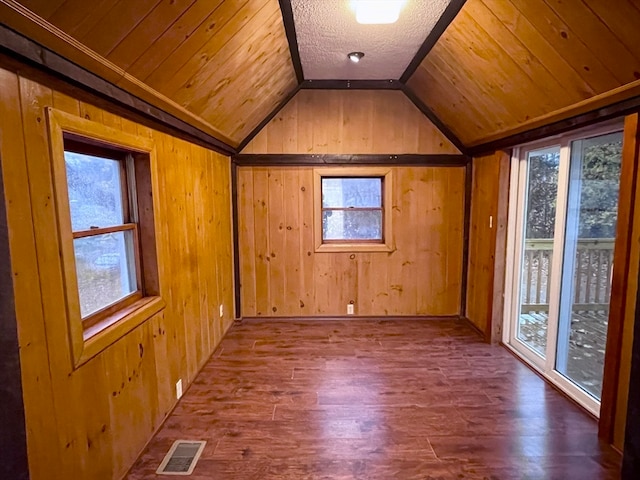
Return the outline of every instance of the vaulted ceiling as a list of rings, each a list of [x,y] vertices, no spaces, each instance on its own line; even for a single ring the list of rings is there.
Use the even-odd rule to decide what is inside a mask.
[[[640,0],[535,0],[439,0],[430,7],[421,7],[425,0],[409,0],[399,24],[408,28],[358,27],[344,0],[19,0],[0,0],[1,23],[160,109],[237,149],[302,87],[310,86],[308,80],[325,79],[362,80],[391,79],[390,87],[401,90],[452,139],[470,148],[640,95]],[[367,53],[360,71],[344,63],[350,46]],[[299,30],[300,49],[294,30]],[[351,31],[354,41],[347,41]]]

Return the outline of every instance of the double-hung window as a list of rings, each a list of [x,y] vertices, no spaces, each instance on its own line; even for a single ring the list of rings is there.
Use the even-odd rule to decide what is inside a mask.
[[[139,254],[139,236],[134,188],[129,187],[135,183],[132,155],[126,152],[65,139],[65,162],[75,261],[82,322],[87,329],[112,312],[136,301],[142,297]]]
[[[151,139],[117,130],[83,118],[53,109],[47,109],[58,231],[67,325],[74,366],[82,364],[118,340],[161,310],[165,304],[160,296],[154,216],[155,146]]]
[[[393,249],[391,241],[391,208],[390,210],[392,178],[390,168],[360,167],[335,169],[329,168],[315,169],[315,208],[316,220],[315,225],[316,251],[389,251]]]

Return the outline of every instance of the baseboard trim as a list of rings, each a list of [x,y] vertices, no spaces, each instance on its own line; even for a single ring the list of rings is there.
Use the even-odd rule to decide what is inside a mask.
[[[450,320],[468,320],[458,315],[445,315],[441,316],[437,315],[398,315],[376,316],[354,315],[346,315],[344,316],[252,316],[243,317],[239,319],[235,319],[236,323],[263,321],[339,321],[361,320],[383,321],[406,320],[427,321]]]

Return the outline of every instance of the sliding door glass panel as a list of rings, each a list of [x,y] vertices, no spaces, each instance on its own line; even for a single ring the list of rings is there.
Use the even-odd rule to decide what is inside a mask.
[[[622,143],[622,132],[572,142],[567,207],[556,357],[556,370],[599,400],[601,395],[603,369],[612,274],[613,250],[616,228]]]
[[[560,147],[552,147],[547,149],[527,152],[528,169],[526,191],[526,203],[524,215],[524,230],[522,252],[519,312],[516,337],[529,348],[544,357],[547,343],[547,330],[549,309],[550,279],[554,247],[554,237],[560,154]]]

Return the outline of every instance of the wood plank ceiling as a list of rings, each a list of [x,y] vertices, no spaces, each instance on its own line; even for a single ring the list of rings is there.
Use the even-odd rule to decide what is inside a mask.
[[[640,37],[636,27],[640,22],[640,0],[620,0],[613,5],[603,0],[459,0],[451,5],[451,18],[465,4],[448,27],[436,28],[433,38],[428,38],[404,75],[391,86],[402,90],[458,146],[473,147],[504,138],[640,95]],[[39,30],[22,25],[7,14],[6,5],[22,5],[41,17],[44,27],[51,24],[86,48],[86,62],[75,62],[234,147],[246,144],[300,86],[294,67],[301,71],[295,43],[290,54],[283,18],[288,19],[291,10],[289,0],[38,0],[0,0],[2,22],[30,37]],[[75,61],[73,48],[58,48],[60,39],[50,31],[34,40]],[[90,55],[103,56],[111,71]]]
[[[640,23],[640,2],[636,0],[617,1],[613,4],[603,0],[469,0],[406,84],[414,92],[467,147],[485,143],[572,116],[584,105],[584,112],[598,105],[588,100],[602,97],[602,105],[637,96],[640,92],[640,37],[637,27]]]
[[[297,85],[278,0],[95,0],[20,0],[21,4],[118,67],[212,126],[219,139],[237,146]]]

